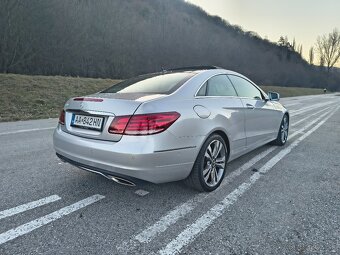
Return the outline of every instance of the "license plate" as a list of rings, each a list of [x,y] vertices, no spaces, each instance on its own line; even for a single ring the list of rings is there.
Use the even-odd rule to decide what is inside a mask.
[[[82,115],[73,114],[71,124],[71,126],[88,129],[101,130],[102,128],[104,118],[102,117],[98,117]]]

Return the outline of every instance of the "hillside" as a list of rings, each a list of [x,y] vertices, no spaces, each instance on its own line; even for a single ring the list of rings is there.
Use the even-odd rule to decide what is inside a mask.
[[[1,1],[0,16],[0,37],[6,39],[0,41],[0,72],[28,74],[57,75],[110,78],[125,78],[138,74],[174,67],[196,65],[215,65],[241,72],[260,84],[278,84],[288,86],[325,87],[326,75],[324,71],[309,65],[297,53],[263,39],[252,32],[245,32],[240,28],[229,24],[218,17],[210,16],[198,7],[189,4],[182,0],[100,0],[96,1],[84,0],[51,0],[47,1],[35,0],[12,0],[10,1]],[[340,74],[333,72],[328,84],[330,89],[338,90],[340,82]]]

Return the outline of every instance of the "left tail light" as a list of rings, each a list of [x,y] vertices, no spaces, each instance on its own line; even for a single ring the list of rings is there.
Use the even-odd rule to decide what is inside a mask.
[[[65,110],[62,110],[59,117],[59,124],[64,125],[65,123]]]
[[[109,133],[127,135],[148,135],[160,133],[164,131],[170,127],[180,116],[180,114],[176,112],[166,112],[162,113],[140,114],[136,115],[120,116],[115,117],[110,125],[109,129]]]

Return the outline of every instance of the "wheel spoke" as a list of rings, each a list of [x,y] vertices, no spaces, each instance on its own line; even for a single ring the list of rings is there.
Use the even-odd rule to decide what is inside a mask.
[[[212,150],[212,158],[214,159],[216,156],[217,149],[218,145],[218,141],[215,141],[213,142],[214,146]]]
[[[211,178],[211,174],[212,170],[211,167],[206,174],[206,175],[203,176],[206,183],[208,183],[209,177]]]
[[[217,183],[219,181],[217,169],[216,168],[214,172],[215,176],[215,183]]]
[[[206,152],[204,156],[210,161],[212,161],[212,158],[206,150]]]
[[[211,184],[215,185],[215,168],[213,168],[210,173],[210,178],[211,176],[210,181],[211,179]]]
[[[210,173],[210,178],[212,186],[213,185],[215,184],[215,179],[214,175],[215,169],[212,169]]]
[[[211,167],[209,166],[203,170],[203,175],[204,177],[208,175],[209,175],[209,171],[211,171]]]
[[[211,147],[211,145],[209,145],[206,151],[205,155],[206,159],[207,157],[211,162],[213,158],[213,153]]]
[[[218,165],[219,167],[224,169],[225,165],[225,156],[222,157],[217,159],[216,160],[215,162],[217,167]]]

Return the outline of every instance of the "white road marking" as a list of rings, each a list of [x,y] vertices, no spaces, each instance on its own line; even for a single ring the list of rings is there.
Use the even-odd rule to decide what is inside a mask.
[[[330,103],[329,101],[327,102],[323,102],[314,104],[304,105],[303,105],[297,109],[290,110],[291,113],[293,113],[305,110],[305,109],[309,109],[315,107],[321,107],[325,105]]]
[[[209,196],[213,196],[214,192],[210,193],[201,193],[197,195],[193,198],[182,204],[176,207],[158,220],[158,221],[132,238],[128,241],[123,243],[116,247],[121,253],[130,251],[139,245],[139,243],[148,243],[154,239],[158,235],[166,231],[171,225],[175,224],[178,220],[186,215],[192,211],[200,203]],[[249,169],[266,156],[276,149],[278,147],[271,147],[254,157],[231,173],[226,177],[220,187],[220,188],[228,184],[233,181],[236,177],[240,176],[243,172]],[[318,121],[327,114],[330,112],[326,112],[315,119],[302,128],[290,135],[289,138],[290,139],[303,132]]]
[[[294,105],[302,104],[300,103],[295,103],[287,104],[283,103],[284,106],[287,107],[296,106]]]
[[[333,103],[333,101],[329,102],[328,100],[328,102],[324,102],[310,105],[308,105],[298,109],[292,110],[289,112],[294,113],[301,112],[311,109],[325,106]]]
[[[199,234],[205,230],[219,217],[223,214],[226,209],[232,205],[258,180],[266,173],[271,169],[283,158],[288,154],[302,141],[310,135],[315,131],[322,125],[335,113],[338,108],[338,106],[330,115],[321,121],[315,126],[303,135],[290,144],[290,145],[282,150],[272,158],[264,165],[259,169],[259,171],[252,175],[247,182],[242,183],[239,187],[225,197],[221,202],[217,204],[213,207],[206,213],[199,218],[192,224],[190,225],[183,231],[174,239],[169,243],[163,249],[159,250],[159,254],[166,255],[175,254],[180,253],[184,246],[185,246],[192,242]]]
[[[139,189],[140,190],[136,190],[135,193],[136,194],[140,196],[147,196],[145,195],[149,194],[149,192],[145,190]]]
[[[15,134],[20,133],[31,132],[35,131],[48,130],[54,129],[57,127],[55,126],[53,127],[39,128],[27,129],[14,131],[4,132],[0,133],[0,136],[3,135]]]
[[[192,211],[201,202],[208,197],[209,193],[199,193],[194,197],[186,202],[176,207],[158,220],[158,221],[126,242],[124,242],[116,247],[118,251],[122,253],[127,252],[132,250],[140,244],[138,243],[148,243],[154,239],[159,234],[166,231],[171,225],[175,224],[178,220],[186,215]],[[220,187],[225,186],[237,177],[250,168],[267,155],[271,152],[277,148],[272,147],[268,149],[257,155],[227,176],[225,178],[223,182]]]
[[[45,205],[49,203],[51,203],[61,199],[58,195],[54,195],[47,197],[34,201],[12,208],[5,210],[0,212],[0,219],[1,219],[20,213]]]
[[[67,206],[49,214],[17,227],[9,230],[1,234],[0,235],[0,245],[5,243],[18,237],[26,234],[45,225],[58,219],[69,214],[105,198],[104,196],[97,194],[77,202],[71,205]]]
[[[309,115],[306,117],[302,119],[301,119],[298,121],[292,124],[291,126],[295,126],[299,124],[307,119],[311,117],[319,114],[319,113],[329,109],[331,106],[327,107],[321,110]]]
[[[314,105],[306,107],[296,110],[289,111],[291,117],[302,114],[303,113],[310,111],[314,109],[316,109],[320,108],[324,106],[328,106],[328,105],[336,103],[333,100],[332,102],[322,103],[321,103]]]

